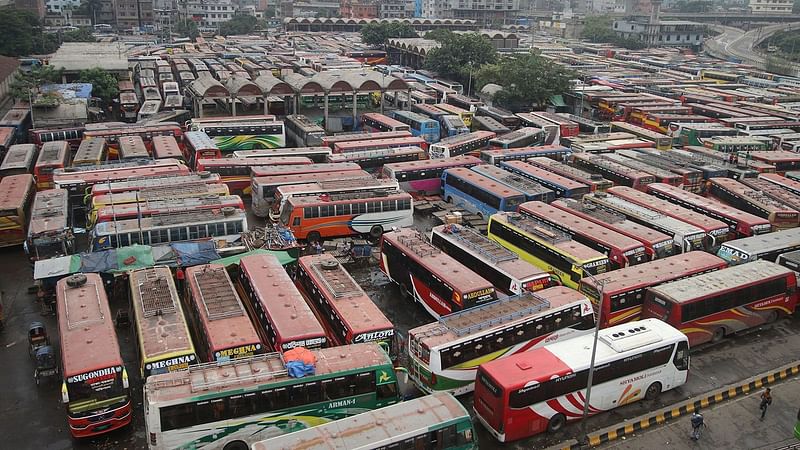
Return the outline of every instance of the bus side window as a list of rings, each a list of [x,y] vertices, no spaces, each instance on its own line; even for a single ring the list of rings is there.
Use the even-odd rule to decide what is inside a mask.
[[[382,384],[377,387],[377,397],[379,400],[396,397],[397,393],[396,384],[394,383],[388,383],[386,384]]]
[[[300,226],[300,224],[301,220],[299,216],[295,216],[297,217],[294,217],[292,225],[295,226]]]

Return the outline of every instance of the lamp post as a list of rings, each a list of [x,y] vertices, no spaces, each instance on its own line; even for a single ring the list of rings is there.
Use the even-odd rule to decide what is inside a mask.
[[[581,432],[579,442],[582,445],[588,445],[588,440],[587,424],[593,379],[595,368],[596,354],[600,328],[602,319],[604,286],[608,280],[599,280],[593,274],[588,274],[589,278],[594,282],[598,290],[597,314],[589,370],[588,375],[586,392],[581,424]]]
[[[471,94],[472,72],[473,66],[473,62],[471,61],[468,62],[469,67],[469,71],[468,90],[468,98]],[[463,85],[462,88],[463,90]]]

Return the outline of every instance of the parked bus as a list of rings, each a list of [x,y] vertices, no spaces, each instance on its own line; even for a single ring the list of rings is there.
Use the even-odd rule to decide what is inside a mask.
[[[268,217],[277,191],[278,187],[285,185],[307,184],[309,179],[308,174],[293,174],[291,175],[259,176],[252,178],[251,189],[252,211],[258,217]],[[345,170],[340,172],[327,172],[314,174],[313,178],[319,182],[327,181],[357,179],[364,179],[372,176],[363,170]]]
[[[489,146],[497,148],[507,149],[512,148],[519,148],[533,146],[543,143],[543,134],[542,129],[530,127],[524,127],[489,140]]]
[[[434,144],[429,147],[429,153],[431,158],[448,158],[461,155],[486,147],[495,136],[494,133],[486,131],[476,131],[471,133],[461,134],[445,138]]]
[[[776,150],[774,151],[756,151],[748,152],[745,154],[739,154],[740,159],[750,160],[751,159],[769,164],[774,165],[777,173],[782,174],[788,171],[794,171],[800,169],[800,154],[790,151]]]
[[[86,198],[86,202],[91,202],[94,197],[111,194],[153,190],[153,192],[167,192],[171,195],[178,192],[182,193],[187,190],[197,189],[197,196],[204,196],[210,192],[207,185],[216,185],[220,184],[220,178],[218,174],[203,173],[203,174],[194,173],[189,175],[169,176],[156,176],[144,178],[136,178],[128,180],[105,183],[94,184]],[[141,198],[151,198],[146,194],[141,194]],[[225,189],[226,193],[221,195],[228,195]]]
[[[323,173],[342,173],[362,170],[358,164],[352,163],[320,163],[318,164],[302,164],[268,165],[255,165],[251,167],[251,173],[252,177],[267,177],[288,175],[301,174],[308,174],[312,177]]]
[[[287,138],[295,147],[313,147],[322,145],[322,140],[325,135],[325,130],[320,126],[313,122],[308,117],[296,114],[287,116],[285,120]]]
[[[726,153],[731,153],[772,150],[772,146],[771,142],[764,139],[757,139],[745,136],[726,137],[713,137],[704,141],[704,146],[714,151]]]
[[[202,131],[212,138],[219,149],[224,153],[228,153],[239,150],[286,147],[286,141],[284,122],[275,120],[273,116],[256,117],[242,116],[236,118],[215,120],[209,119],[192,119],[186,128],[191,131]]]
[[[0,182],[0,247],[16,246],[22,244],[26,241],[28,229],[28,221],[30,214],[31,205],[34,200],[36,189],[33,176],[29,174],[5,176]]]
[[[565,147],[558,145],[545,145],[542,146],[507,149],[491,149],[481,151],[480,158],[488,164],[499,165],[505,161],[525,161],[531,158],[544,157],[556,160],[563,160],[571,155],[571,150]]]
[[[39,152],[38,158],[33,168],[33,172],[36,182],[37,190],[44,190],[53,188],[53,174],[56,169],[63,169],[69,165],[69,161],[71,154],[69,143],[66,141],[50,141],[42,145]]]
[[[358,164],[363,169],[369,171],[379,171],[385,164],[412,161],[417,161],[427,159],[427,155],[425,151],[419,147],[397,147],[382,149],[370,150],[331,154],[327,155],[325,162],[332,163],[339,163],[350,162]]]
[[[548,203],[555,199],[555,192],[541,184],[500,167],[486,164],[482,164],[469,169],[510,188],[518,190],[525,196],[525,201],[542,201]]]
[[[153,116],[159,112],[162,103],[160,99],[146,99],[138,109],[136,113],[136,122],[142,122],[146,121]]]
[[[140,201],[126,202],[130,197],[126,195],[120,195],[122,201],[118,203],[114,201],[111,205],[100,203],[95,205],[90,214],[89,222],[90,226],[100,223],[106,222],[150,217],[169,214],[176,212],[194,211],[219,210],[223,208],[231,208],[244,211],[244,204],[239,196],[219,196],[214,193],[204,197],[191,196],[187,197],[183,196],[172,197],[168,194],[160,199],[147,196],[147,191],[138,191],[134,197],[144,194],[145,198],[134,198]],[[114,200],[117,196],[109,196]],[[99,201],[102,197],[94,197]]]
[[[725,127],[718,124],[706,123],[672,123],[670,127],[675,144],[685,146],[689,145],[694,146],[703,146],[705,141],[713,137],[722,136],[732,137],[738,135],[738,131],[734,128]]]
[[[585,296],[562,285],[534,292],[524,292],[520,295],[504,297],[496,301],[441,317],[438,321],[417,327],[409,330],[408,347],[410,377],[421,390],[428,393],[445,392],[460,395],[473,391],[476,373],[480,364],[505,358],[543,346],[547,342],[559,341],[584,334],[593,329],[595,323],[591,304]]]
[[[427,143],[422,137],[407,137],[404,138],[353,141],[339,142],[334,144],[334,153],[347,153],[359,151],[364,151],[404,147],[412,147],[429,148]]]
[[[77,148],[83,139],[83,134],[86,129],[82,126],[78,126],[74,127],[70,127],[50,129],[38,129],[30,131],[31,142],[37,145],[40,149],[44,143],[54,141],[67,141],[70,145],[71,148]],[[3,150],[3,139],[0,137],[0,150]],[[0,136],[2,136],[2,131],[3,127],[0,127]]]
[[[589,192],[589,186],[561,176],[544,169],[532,165],[526,162],[514,160],[500,162],[500,167],[525,178],[536,182],[554,191],[556,197],[560,198],[564,197],[569,198],[579,198],[583,195]]]
[[[445,170],[442,176],[443,197],[447,202],[463,208],[482,217],[488,217],[499,211],[516,211],[517,207],[525,201],[525,196],[522,192],[480,174],[467,168],[459,167]]]
[[[498,136],[510,132],[512,129],[504,125],[491,117],[485,116],[476,116],[473,118],[474,128],[477,130],[488,131],[493,133]]]
[[[15,129],[12,127],[0,127],[0,154],[4,153],[14,144],[16,140]]]
[[[252,445],[253,450],[281,449],[286,450],[334,450],[399,448],[412,442],[422,448],[438,448],[444,450],[464,450],[477,449],[477,441],[469,413],[456,399],[449,395],[442,393],[407,401],[375,411],[366,412],[354,417],[341,419],[332,423],[320,425],[290,434],[258,442]]]
[[[284,268],[275,256],[266,254],[255,254],[241,258],[239,265],[239,273],[237,287],[244,304],[254,322],[262,342],[268,344],[274,351],[283,352],[299,347],[310,349],[327,347],[328,341],[324,329],[296,287]]]
[[[509,111],[499,108],[485,105],[477,107],[476,116],[486,116],[493,119],[502,125],[511,129],[517,128],[520,124],[520,118]]]
[[[567,138],[577,136],[580,132],[578,124],[558,114],[539,111],[534,111],[529,113],[548,122],[558,125],[560,129],[560,135],[562,138],[567,137]]]
[[[323,180],[310,183],[294,184],[278,186],[274,195],[274,199],[269,215],[271,220],[277,222],[280,216],[281,210],[290,198],[303,196],[307,197],[360,192],[380,192],[395,193],[399,191],[399,185],[396,180],[386,179],[378,179],[367,175],[359,178],[341,178],[330,180]]]
[[[412,136],[420,137],[430,144],[440,141],[440,124],[435,120],[414,112],[408,111],[396,110],[392,112],[392,117],[396,120],[409,126]],[[389,130],[380,130],[383,131],[391,131]]]
[[[726,223],[729,227],[731,235],[742,237],[771,232],[771,226],[770,221],[727,205],[721,202],[692,193],[662,183],[655,183],[648,186],[648,192],[654,196],[693,210]]]
[[[376,343],[387,349],[392,347],[395,332],[393,325],[358,284],[331,254],[301,256],[298,260],[295,282],[312,305],[326,330],[330,345],[338,346],[351,344]]]
[[[471,111],[475,111],[484,104],[479,100],[460,94],[455,94],[453,95],[448,95],[445,100],[447,104],[453,105],[466,110]]]
[[[561,430],[569,420],[579,420],[582,414],[572,412],[581,409],[588,382],[589,368],[593,360],[595,366],[590,414],[606,411],[642,399],[655,399],[663,392],[683,385],[687,381],[689,365],[689,346],[686,335],[666,324],[652,318],[599,331],[599,340],[590,334],[556,342],[534,350],[481,365],[478,370],[474,399],[476,416],[481,423],[499,442],[510,442],[547,431],[554,432]],[[575,350],[589,348],[598,345],[597,359],[593,358],[593,352]]]
[[[787,177],[791,174],[786,174],[787,176],[784,176],[773,173],[761,173],[758,177],[759,180],[763,180],[794,194],[800,195],[800,181]]]
[[[122,358],[116,332],[103,281],[97,273],[84,273],[60,279],[56,285],[56,302],[58,319],[62,384],[61,395],[66,411],[70,435],[75,438],[93,437],[126,426],[131,422],[132,413],[128,374]],[[87,351],[86,342],[91,342],[91,351]]]
[[[129,273],[130,294],[133,307],[138,348],[138,353],[142,380],[146,380],[151,375],[174,372],[187,369],[191,365],[199,363],[171,270],[167,267],[157,266],[133,271]]]
[[[746,264],[739,265],[661,285],[648,289],[643,308],[643,316],[656,318],[676,327],[687,336],[692,346],[708,342],[717,342],[727,335],[775,321],[781,317],[793,314],[797,303],[797,287],[796,272],[767,260],[757,260]]]
[[[0,120],[0,126],[5,127],[13,127],[16,141],[18,143],[24,143],[27,141],[29,131],[32,125],[31,109],[27,107],[23,108],[16,108],[12,107]]]
[[[800,212],[796,209],[800,203],[800,197],[789,192],[785,192],[780,188],[766,182],[753,179],[754,183],[746,183],[726,178],[711,178],[709,194],[743,211],[768,220],[774,230],[778,230],[797,227],[800,222]],[[769,191],[774,189],[776,196]]]
[[[106,140],[102,138],[89,138],[82,141],[72,161],[72,166],[81,166],[92,165],[96,166],[105,162],[107,158],[107,149],[108,151]]]
[[[800,249],[800,229],[793,228],[765,234],[741,238],[728,241],[722,244],[717,254],[721,258],[725,260],[731,266],[745,263],[757,260],[765,260],[775,262],[779,255],[795,251]]]
[[[235,158],[255,158],[291,156],[296,157],[306,157],[310,159],[315,163],[322,163],[326,162],[328,156],[332,155],[332,151],[329,147],[321,146],[314,147],[284,148],[258,149],[234,151],[232,155]]]
[[[602,134],[610,132],[610,125],[603,123],[594,121],[577,115],[571,114],[557,113],[560,115],[579,125],[579,131],[590,134]]]
[[[169,158],[181,161],[185,163],[185,159],[184,155],[174,137],[168,136],[157,136],[152,139],[152,151],[154,159],[162,159]]]
[[[321,145],[333,149],[335,144],[341,142],[345,142],[367,140],[372,140],[389,139],[410,137],[412,136],[410,131],[388,131],[386,132],[374,132],[370,133],[366,132],[347,133],[343,133],[330,136],[323,136]]]
[[[149,159],[151,157],[141,137],[137,136],[123,136],[118,139],[118,159],[122,160],[139,159]]]
[[[598,314],[602,317],[601,328],[618,325],[622,323],[640,320],[646,291],[650,287],[727,267],[725,260],[703,251],[692,251],[686,253],[648,262],[637,266],[620,269],[601,279],[587,277],[581,280],[579,290],[591,300],[596,311],[603,310]]]
[[[34,165],[38,156],[38,152],[37,147],[33,144],[15,144],[10,147],[5,154],[0,165],[0,177],[4,177],[13,175],[32,174]]]
[[[648,185],[655,182],[655,176],[626,166],[610,159],[605,158],[600,155],[589,154],[585,153],[577,153],[573,155],[573,161],[576,166],[587,170],[591,172],[599,173],[605,178],[610,180],[617,186],[625,186],[644,191]]]
[[[450,137],[470,133],[470,129],[466,126],[459,116],[455,115],[445,115],[440,118],[440,129],[442,137]]]
[[[392,281],[398,285],[405,296],[420,304],[430,315],[436,318],[458,311],[478,306],[494,300],[498,297],[491,283],[454,258],[430,244],[423,235],[409,227],[384,234],[381,242],[380,269]]]
[[[27,232],[27,238],[24,244],[24,248],[29,258],[33,262],[67,255],[72,253],[75,247],[72,229],[67,222],[68,200],[66,191],[61,189],[48,189],[36,192],[30,214],[30,221]]]
[[[652,175],[657,183],[665,183],[674,186],[683,186],[684,177],[681,175],[634,158],[628,157],[626,152],[633,152],[635,156],[637,153],[630,150],[620,150],[614,153],[603,154],[601,157],[638,171]]]
[[[382,114],[374,113],[366,113],[361,116],[362,127],[374,133],[383,132],[407,132],[411,133],[410,125]]]
[[[569,234],[529,216],[511,213],[497,213],[490,218],[488,228],[488,238],[517,254],[524,260],[544,270],[551,272],[560,279],[561,284],[577,290],[579,284],[579,280],[588,274],[596,275],[610,271],[610,263],[607,256],[580,243],[572,240]]]
[[[130,205],[134,209],[127,212],[137,215],[148,208],[142,205],[131,205],[141,203],[152,203],[155,209],[160,207],[168,211],[170,202],[174,201],[176,206],[180,207],[183,200],[190,199],[195,206],[205,201],[213,205],[216,201],[221,203],[220,198],[225,198],[228,205],[241,209],[241,199],[237,196],[230,196],[226,185],[218,183],[194,182],[177,176],[176,184],[169,185],[163,177],[154,179],[160,182],[144,186],[138,186],[128,191],[114,191],[103,194],[93,195],[87,195],[85,199],[86,207],[94,214],[103,208],[108,208],[112,210]]]
[[[580,183],[584,184],[590,187],[590,192],[602,192],[613,186],[612,182],[604,178],[599,174],[593,174],[552,159],[544,157],[533,157],[526,160],[527,163],[534,166],[551,172],[562,177],[568,178]]]
[[[647,129],[666,135],[672,135],[672,131],[670,127],[672,123],[693,123],[697,124],[704,123],[713,123],[717,121],[712,118],[700,115],[690,114],[685,115],[661,113],[650,113],[646,115],[642,126]]]
[[[682,163],[679,158],[675,158],[671,159],[670,156],[674,156],[675,150],[670,150],[670,155],[665,155],[662,153],[652,153],[647,150],[617,150],[616,155],[626,158],[629,167],[638,168],[646,172],[652,173],[656,177],[658,181],[681,186],[686,190],[692,192],[701,192],[705,190],[705,186],[703,182],[703,171],[692,167],[690,163]]]
[[[228,185],[230,192],[236,195],[250,195],[251,175],[252,169],[257,166],[280,166],[284,165],[289,166],[312,165],[312,161],[308,158],[304,157],[277,157],[243,158],[227,157],[229,158],[209,159],[201,159],[197,161],[196,167],[196,171],[200,172],[207,171],[211,173],[216,173],[220,175],[223,183]]]
[[[397,180],[400,184],[400,188],[407,192],[416,192],[422,194],[437,194],[442,192],[441,178],[445,170],[458,167],[469,168],[483,163],[480,159],[467,155],[453,157],[398,163],[390,163],[383,166],[382,177]]]
[[[95,138],[101,138],[105,139],[109,147],[108,154],[109,159],[116,159],[119,139],[125,136],[138,136],[146,143],[150,142],[153,136],[172,136],[181,144],[183,140],[183,132],[181,127],[176,123],[165,123],[167,122],[149,125],[141,124],[131,125],[127,124],[103,126],[97,128],[87,129],[84,133],[84,139]]]
[[[457,115],[463,122],[466,127],[472,127],[474,115],[474,112],[464,109],[458,107],[454,105],[446,103],[439,103],[434,106],[448,114]]]
[[[540,134],[543,145],[558,145],[562,144],[560,131],[561,127],[557,124],[537,116],[531,113],[516,113],[515,115],[520,122],[520,127],[525,127],[539,129],[542,133]]]

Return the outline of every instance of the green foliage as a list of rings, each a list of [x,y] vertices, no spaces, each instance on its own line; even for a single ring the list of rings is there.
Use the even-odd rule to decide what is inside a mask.
[[[34,54],[51,53],[59,47],[58,35],[43,34],[41,25],[38,18],[33,12],[9,7],[0,7],[0,44],[0,55],[16,57]]]
[[[176,23],[173,27],[172,31],[182,37],[187,37],[193,40],[197,38],[200,35],[197,23],[193,21],[188,20],[184,20]]]
[[[427,39],[442,42],[450,38],[454,33],[448,29],[440,28],[426,33],[424,37]]]
[[[620,47],[635,50],[647,48],[647,44],[634,38],[624,38],[617,35],[613,28],[613,18],[609,16],[588,16],[585,20],[582,35],[583,38],[595,43],[611,43]]]
[[[258,21],[254,16],[246,15],[236,15],[229,21],[221,23],[219,27],[219,33],[224,36],[235,35],[243,35],[251,33],[256,27]]]
[[[77,30],[69,31],[63,33],[62,42],[96,42],[96,40],[92,34],[91,28],[84,27]]]
[[[95,24],[96,13],[102,11],[102,0],[82,0],[80,6],[76,9],[76,13],[89,16],[91,19],[93,24]]]
[[[497,93],[494,99],[495,103],[512,110],[528,110],[532,107],[543,108],[550,97],[562,94],[568,91],[570,87],[570,80],[576,77],[575,73],[560,65],[554,64],[541,56],[532,54],[501,58],[497,63],[484,66],[478,71],[477,76],[480,86],[492,83],[503,86],[503,90]]]
[[[792,10],[793,14],[800,14],[800,0],[795,0],[793,4],[793,8]]]
[[[36,66],[28,72],[20,72],[15,78],[13,82],[10,86],[10,92],[13,97],[17,99],[27,100],[37,94],[40,86],[45,84],[61,82],[62,70],[57,70],[51,66]]]
[[[428,52],[425,62],[425,67],[446,78],[453,79],[467,85],[470,73],[486,64],[493,64],[497,59],[497,53],[491,42],[485,37],[477,33],[466,33],[462,34],[450,33],[439,33],[437,37],[442,46]]]
[[[418,35],[412,26],[406,23],[370,23],[362,28],[361,33],[362,41],[368,45],[375,46],[382,46],[388,38],[405,38],[418,37]]]
[[[796,75],[795,71],[791,62],[781,58],[774,56],[768,56],[766,60],[765,68],[767,72],[776,73],[781,75],[792,76]]]
[[[782,57],[795,61],[800,60],[800,33],[796,30],[777,32],[760,45],[765,48],[771,46],[775,46],[780,52]]]
[[[101,98],[107,104],[111,103],[119,94],[117,78],[109,72],[100,68],[92,68],[80,72],[78,82],[83,83],[91,83],[93,86],[92,95]]]
[[[706,12],[710,10],[713,3],[709,1],[697,0],[678,0],[675,5],[675,9],[679,12],[686,13],[691,13]]]

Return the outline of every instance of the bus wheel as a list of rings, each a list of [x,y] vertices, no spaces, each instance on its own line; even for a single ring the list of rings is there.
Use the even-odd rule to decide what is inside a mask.
[[[379,225],[376,225],[371,227],[369,234],[372,239],[377,241],[380,238],[384,231],[383,227]]]
[[[563,414],[559,413],[552,417],[549,421],[548,426],[548,432],[553,433],[558,431],[564,427],[566,423],[566,418]]]
[[[714,330],[711,341],[715,343],[718,342],[724,338],[725,334],[725,330],[723,327],[719,327]]]
[[[308,232],[307,238],[308,239],[306,239],[308,243],[316,242],[320,242],[321,244],[321,236],[319,232],[313,231],[309,233]]]
[[[446,199],[446,202],[449,203],[453,203],[453,201],[452,197],[448,196]]]
[[[249,450],[249,447],[246,443],[242,441],[234,441],[227,444],[223,447],[223,450]]]
[[[773,323],[778,320],[779,316],[778,312],[773,310],[772,312],[771,310],[767,316],[766,322],[769,323]]]
[[[662,386],[660,382],[656,382],[647,387],[645,395],[645,400],[654,400],[660,396],[662,390]]]

